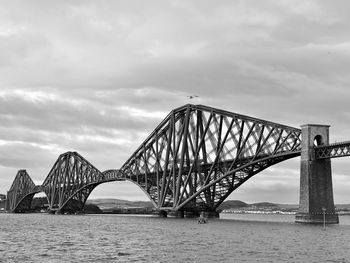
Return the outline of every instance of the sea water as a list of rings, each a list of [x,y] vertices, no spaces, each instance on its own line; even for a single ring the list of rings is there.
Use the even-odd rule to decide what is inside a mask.
[[[307,225],[294,223],[294,215],[253,215],[221,214],[219,219],[210,219],[207,224],[198,224],[197,219],[175,218],[160,218],[148,216],[96,215],[61,215],[39,214],[0,214],[0,262],[178,262],[350,262],[350,216],[340,216],[340,225],[328,225],[324,231],[323,225]]]

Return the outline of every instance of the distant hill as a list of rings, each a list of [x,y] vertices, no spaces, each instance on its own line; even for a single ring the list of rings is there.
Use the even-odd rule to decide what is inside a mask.
[[[92,199],[94,200],[89,200],[88,199],[87,204],[92,204],[96,205],[102,210],[110,209],[115,208],[136,208],[134,207],[143,208],[153,208],[153,204],[149,201],[131,201],[120,199]],[[242,208],[249,208],[253,206],[258,207],[278,207],[278,205],[273,203],[265,202],[256,203],[252,204],[248,204],[242,201],[238,200],[228,200],[224,202],[219,206],[219,210],[231,209]]]
[[[228,200],[226,201],[225,201],[220,205],[218,209],[219,211],[226,210],[240,210],[238,211],[245,210],[253,211],[262,210],[272,210],[291,211],[295,211],[298,209],[298,205],[289,205],[277,204],[269,202],[261,202],[249,204],[246,203],[238,200]]]
[[[146,211],[150,211],[153,207],[153,204],[149,201],[131,201],[120,199],[93,199],[87,201],[87,204],[95,205],[104,212],[108,212],[116,210],[121,211],[131,211],[138,210],[142,209]],[[249,204],[239,200],[226,200],[219,206],[218,211],[227,210],[267,210],[265,209],[276,211],[274,210],[289,211],[297,211],[299,206],[296,204],[279,204],[268,202],[260,202]],[[336,211],[350,211],[350,204],[341,204],[336,206]]]
[[[222,210],[236,208],[248,207],[249,205],[246,203],[242,201],[236,200],[226,200],[228,201],[224,201],[219,207],[219,210]]]
[[[98,206],[101,210],[115,208],[126,208],[133,207],[152,208],[153,204],[149,201],[131,201],[119,199],[93,199],[86,202],[89,204],[93,204]]]
[[[97,205],[89,203],[87,203],[86,205],[85,203],[84,209],[86,214],[101,214],[103,212]]]
[[[274,203],[266,202],[258,202],[260,203],[255,203],[251,204],[251,206],[262,207],[278,207],[278,205]]]

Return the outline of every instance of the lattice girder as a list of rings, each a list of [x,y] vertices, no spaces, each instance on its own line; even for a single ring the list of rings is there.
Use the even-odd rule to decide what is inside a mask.
[[[42,186],[48,198],[50,210],[73,210],[78,208],[82,210],[89,195],[96,186],[104,182],[121,180],[121,174],[116,170],[110,170],[102,173],[79,154],[76,152],[68,152],[59,156],[53,167],[44,182]]]
[[[315,152],[315,159],[321,159],[336,158],[341,157],[350,156],[350,142],[346,140],[346,142],[333,143],[333,144],[319,146],[314,148]]]
[[[35,193],[34,188],[35,190],[35,184],[31,178],[30,177],[26,170],[19,170],[14,180],[10,189],[7,194],[7,199],[9,203],[9,210],[12,212],[28,210],[30,209],[31,201]]]
[[[300,138],[301,130],[299,129],[199,105],[187,105],[171,112],[126,162],[121,169],[127,179],[136,183],[147,193],[159,209],[208,209],[215,210],[222,201],[239,185],[255,174],[271,165],[284,160],[300,155]],[[236,176],[241,172],[242,179]]]

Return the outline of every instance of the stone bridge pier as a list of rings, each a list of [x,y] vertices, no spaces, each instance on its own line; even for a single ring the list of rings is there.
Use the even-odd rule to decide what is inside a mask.
[[[329,145],[329,125],[320,125],[308,124],[301,126],[302,136],[300,178],[300,196],[299,209],[296,215],[295,221],[301,223],[319,223],[334,224],[339,223],[338,215],[335,212],[333,196],[332,180],[331,161],[330,159],[315,159],[314,146]]]

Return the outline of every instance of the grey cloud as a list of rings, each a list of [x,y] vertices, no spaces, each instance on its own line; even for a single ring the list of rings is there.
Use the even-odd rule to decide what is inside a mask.
[[[345,107],[348,103],[350,78],[347,71],[349,67],[348,38],[349,17],[347,13],[349,3],[345,1],[330,2],[326,1],[297,2],[293,1],[237,1],[203,2],[199,5],[196,1],[152,1],[146,5],[130,2],[62,1],[48,4],[47,0],[29,3],[22,1],[1,2],[0,37],[0,93],[14,89],[21,92],[0,97],[0,141],[6,143],[0,146],[1,153],[5,154],[0,161],[4,174],[17,167],[29,167],[36,178],[47,172],[62,151],[77,150],[99,169],[118,168],[172,109],[187,103],[206,104],[231,111],[297,127],[302,124],[311,122],[331,124],[331,140],[347,140],[350,129],[346,119],[350,117]],[[270,199],[277,198],[282,191],[286,191],[286,201],[295,199],[293,194],[297,187],[290,189],[283,184],[284,180],[290,180],[289,174],[297,175],[299,169],[297,161],[283,163],[271,170],[267,170],[269,185],[249,190],[249,183],[237,193],[251,198]],[[28,94],[36,91],[55,96],[49,98],[30,101]],[[335,174],[346,175],[346,164],[335,162]],[[189,100],[187,95],[200,95],[196,100]],[[268,194],[269,187],[276,188],[274,194]],[[14,176],[6,174],[6,178]]]
[[[47,160],[51,157],[53,158],[58,157],[57,152],[53,152],[47,149],[41,148],[29,143],[23,143],[19,142],[17,143],[13,143],[9,144],[1,145],[0,152],[1,150],[0,159],[1,165],[5,167],[10,167],[18,169],[37,169],[44,166],[48,164]]]
[[[64,101],[49,101],[44,103],[27,101],[20,97],[14,97],[10,98],[0,99],[0,110],[2,122],[7,126],[13,125],[19,127],[23,126],[43,130],[57,132],[59,131],[81,132],[82,126],[86,126],[95,129],[103,128],[107,129],[126,130],[135,130],[141,127],[147,127],[150,125],[145,120],[136,116],[131,116],[129,113],[111,105],[100,107],[94,104],[94,101],[80,101],[77,99],[78,104],[74,104],[68,100]],[[100,114],[102,109],[106,113]]]

